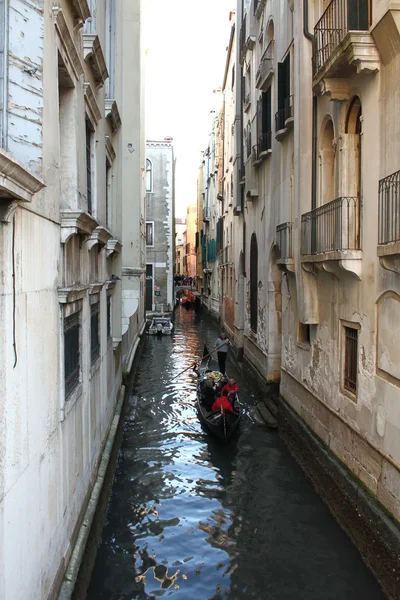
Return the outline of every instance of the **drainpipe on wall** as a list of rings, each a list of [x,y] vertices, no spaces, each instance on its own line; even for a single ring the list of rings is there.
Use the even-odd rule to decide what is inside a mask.
[[[312,182],[311,193],[312,191],[311,206],[313,211],[316,207],[316,190],[317,168],[317,133],[316,135],[317,127],[317,98],[313,93],[312,114]],[[315,38],[308,30],[308,23],[309,19],[308,10],[308,0],[303,0],[303,30],[304,36],[314,44]]]

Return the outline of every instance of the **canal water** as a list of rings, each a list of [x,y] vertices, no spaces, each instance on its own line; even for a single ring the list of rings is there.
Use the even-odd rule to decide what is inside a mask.
[[[202,429],[191,404],[195,398],[195,378],[190,370],[175,377],[201,355],[204,343],[212,347],[219,333],[214,323],[207,317],[181,307],[176,310],[174,331],[172,337],[147,337],[139,369],[129,391],[131,398],[125,416],[123,439],[105,524],[87,597],[91,600],[135,600],[165,598],[176,600],[299,600],[381,599],[385,597],[354,546],[336,522],[276,433],[255,423],[251,415],[258,400],[256,391],[227,358],[227,372],[239,382],[245,414],[240,432],[232,442],[225,445],[207,435]]]

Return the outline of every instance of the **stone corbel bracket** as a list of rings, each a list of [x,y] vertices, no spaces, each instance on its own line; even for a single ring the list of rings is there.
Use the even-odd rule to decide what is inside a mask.
[[[111,126],[113,134],[118,130],[122,123],[120,115],[116,101],[111,99],[105,99],[105,115]]]
[[[122,342],[122,338],[115,338],[113,336],[112,343],[113,347],[113,351],[116,351]]]
[[[400,241],[395,241],[397,242],[379,245],[378,246],[377,252],[380,264],[384,269],[400,274]]]
[[[80,76],[84,74],[84,71],[80,56],[74,42],[62,10],[60,6],[53,6],[52,12],[55,25],[57,31],[63,47],[68,57],[76,78],[79,80]]]
[[[321,80],[314,90],[317,95],[328,95],[331,101],[346,101],[350,99],[351,92],[349,83],[346,80],[338,78],[327,78]]]
[[[107,259],[115,255],[120,254],[122,247],[121,243],[116,239],[110,239],[107,241],[106,252],[106,257]]]
[[[90,237],[87,242],[87,246],[89,251],[95,246],[97,245],[101,248],[105,247],[112,236],[110,232],[106,229],[104,227],[98,226],[92,233]]]
[[[91,120],[96,124],[101,120],[102,115],[91,86],[89,83],[84,83],[84,91],[85,101],[90,113]]]
[[[73,235],[80,235],[85,239],[90,238],[93,232],[98,225],[96,220],[88,214],[82,211],[75,211],[68,210],[60,212],[61,220],[61,243],[66,244]]]
[[[103,86],[109,75],[99,39],[97,35],[84,33],[83,36],[84,61],[90,66],[97,86]]]

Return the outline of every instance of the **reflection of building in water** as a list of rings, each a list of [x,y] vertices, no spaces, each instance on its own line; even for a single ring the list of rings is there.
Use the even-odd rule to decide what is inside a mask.
[[[150,312],[154,311],[159,312],[171,310],[174,304],[173,295],[173,283],[175,252],[174,210],[175,168],[175,160],[171,138],[165,138],[164,141],[147,141],[146,148],[146,311]]]

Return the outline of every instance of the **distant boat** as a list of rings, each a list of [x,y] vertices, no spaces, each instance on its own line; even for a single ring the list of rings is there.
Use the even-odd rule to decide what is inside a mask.
[[[171,335],[173,328],[173,324],[169,318],[165,317],[153,317],[149,327],[148,331],[150,335]]]
[[[241,412],[239,400],[237,395],[234,412],[225,411],[221,408],[213,411],[208,410],[202,403],[202,385],[207,378],[207,372],[210,372],[209,367],[209,363],[211,358],[207,350],[206,346],[204,346],[203,354],[203,358],[197,371],[198,372],[197,393],[196,406],[199,419],[204,426],[213,434],[223,441],[228,441],[237,429],[239,425],[241,417]]]

